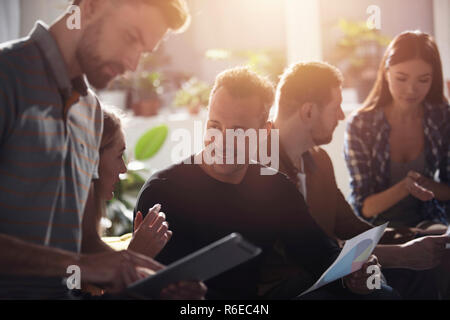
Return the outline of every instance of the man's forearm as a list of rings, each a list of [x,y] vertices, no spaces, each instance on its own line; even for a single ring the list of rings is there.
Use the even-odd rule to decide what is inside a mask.
[[[402,247],[399,245],[377,245],[372,253],[377,256],[379,262],[383,268],[394,268],[405,267],[405,263],[401,251],[400,251]]]
[[[82,249],[82,253],[85,254],[101,253],[114,251],[114,249],[113,249],[98,236],[99,237],[92,237],[92,239],[83,241]]]
[[[408,191],[406,189],[404,179],[393,186],[381,192],[368,196],[364,201],[362,210],[362,214],[367,218],[374,217],[393,206],[408,195]]]
[[[57,277],[67,275],[66,271],[69,265],[75,265],[79,263],[79,256],[75,253],[55,248],[45,247],[40,245],[32,244],[11,236],[0,234],[0,273],[5,275],[7,274],[16,275],[50,277]]]

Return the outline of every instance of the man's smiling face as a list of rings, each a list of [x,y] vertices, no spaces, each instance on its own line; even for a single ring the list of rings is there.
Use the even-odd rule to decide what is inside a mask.
[[[222,132],[222,141],[218,141],[210,140],[205,136],[205,147],[215,142],[216,148],[222,154],[218,155],[213,152],[213,156],[217,159],[218,156],[221,156],[223,164],[217,163],[212,163],[212,169],[219,174],[226,175],[232,174],[242,168],[243,164],[237,164],[237,139],[233,142],[234,150],[227,150],[226,129],[236,130],[241,129],[245,131],[249,129],[257,130],[264,127],[266,122],[264,118],[264,108],[260,98],[255,95],[244,97],[234,97],[230,95],[225,87],[221,87],[214,94],[211,99],[207,122],[207,129],[214,129]],[[245,152],[248,156],[249,149],[248,140],[246,137]],[[226,164],[227,157],[234,164]]]

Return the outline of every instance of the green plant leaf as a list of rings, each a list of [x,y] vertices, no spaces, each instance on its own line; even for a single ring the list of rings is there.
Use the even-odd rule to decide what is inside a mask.
[[[149,159],[155,155],[159,150],[162,146],[166,139],[168,132],[168,127],[165,125],[161,125],[151,129],[145,133],[141,136],[136,144],[135,149],[135,156],[136,160],[144,161]]]
[[[176,92],[175,98],[173,102],[175,106],[180,107],[188,107],[194,105],[199,105],[202,107],[207,107],[209,100],[209,96],[212,88],[208,84],[193,77],[184,83],[183,84],[181,89]]]

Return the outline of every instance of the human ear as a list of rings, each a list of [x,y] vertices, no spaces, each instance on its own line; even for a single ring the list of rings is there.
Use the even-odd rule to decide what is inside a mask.
[[[105,3],[109,1],[91,0],[83,0],[80,4],[80,6],[84,21],[92,21],[95,17],[100,15],[101,11],[105,8]]]
[[[301,105],[299,109],[299,115],[302,121],[306,122],[312,119],[314,110],[315,104],[310,102],[306,102]]]

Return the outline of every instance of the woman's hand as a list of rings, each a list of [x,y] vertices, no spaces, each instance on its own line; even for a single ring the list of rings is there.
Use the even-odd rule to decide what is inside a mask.
[[[426,177],[414,171],[409,171],[408,175],[411,179],[415,181],[418,185],[432,193],[433,193],[433,197],[440,201],[450,201],[450,185],[441,182],[437,182],[432,179]]]
[[[172,236],[172,231],[168,230],[169,226],[166,220],[165,214],[159,211],[162,207],[158,204],[151,208],[144,219],[141,211],[137,212],[134,223],[134,232],[133,237],[127,249],[129,250],[137,252],[153,258],[163,249]]]
[[[427,186],[428,179],[424,177],[420,174],[414,171],[409,171],[407,176],[405,178],[405,186],[407,191],[413,196],[422,201],[428,201],[434,199],[434,194]]]

